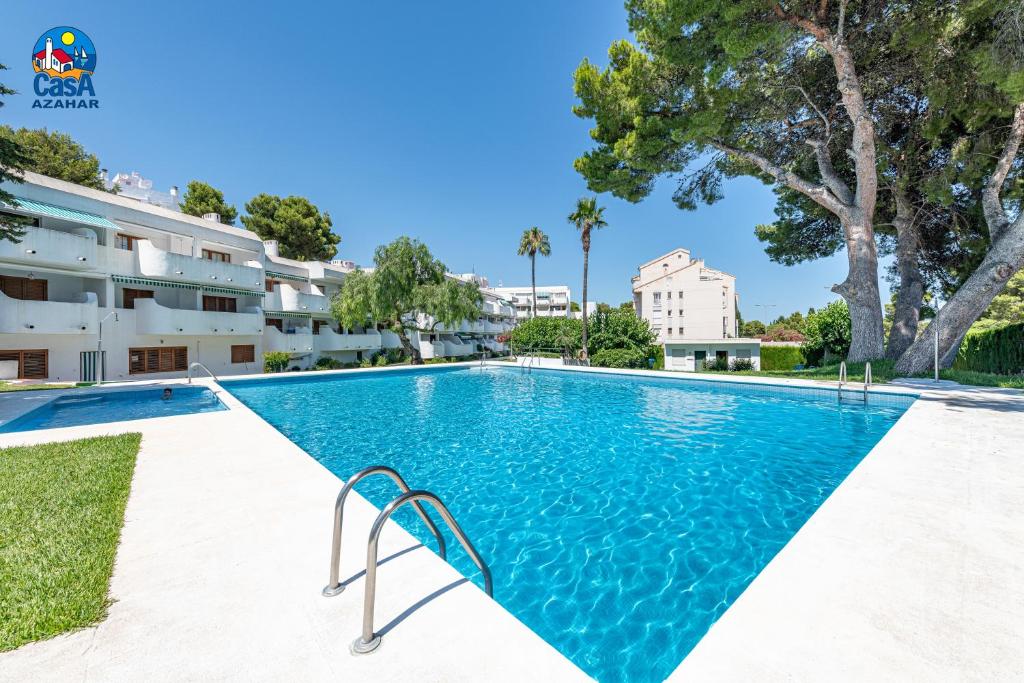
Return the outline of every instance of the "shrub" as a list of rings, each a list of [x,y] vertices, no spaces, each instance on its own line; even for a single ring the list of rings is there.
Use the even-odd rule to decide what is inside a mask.
[[[647,353],[656,340],[656,336],[651,329],[647,320],[639,317],[631,310],[612,309],[593,313],[588,322],[588,344],[590,353],[594,354],[607,349],[631,349]]]
[[[727,358],[720,358],[716,357],[706,359],[704,363],[704,369],[710,371],[729,371],[729,362]]]
[[[597,352],[591,356],[591,364],[598,367],[621,368],[647,368],[647,356],[645,352],[637,349],[620,349],[604,349]]]
[[[664,346],[656,345],[651,347],[648,353],[648,358],[654,357],[654,364],[652,369],[663,370],[665,366]]]
[[[291,356],[286,352],[277,351],[264,353],[264,372],[271,373],[283,372],[287,367]]]
[[[386,353],[381,353],[375,356],[374,365],[378,367],[383,367],[388,365],[388,359]]]
[[[368,358],[364,358],[363,360],[359,362],[359,367],[362,368],[368,368],[372,367],[372,361]]]
[[[760,357],[761,369],[767,371],[790,371],[797,365],[807,365],[807,360],[801,347],[789,346],[766,346],[762,345],[760,351]]]
[[[340,361],[323,355],[322,357],[318,358],[314,367],[321,370],[328,370],[341,369],[344,364]]]
[[[983,331],[970,331],[963,341],[953,365],[954,369],[1000,374],[1017,374],[1024,373],[1024,324],[1016,324]]]
[[[537,317],[520,323],[511,331],[510,340],[517,351],[534,348],[559,349],[568,346],[573,350],[581,348],[582,326],[582,320],[554,317]]]
[[[384,351],[383,354],[386,358],[387,364],[396,364],[404,362],[407,360],[404,350],[400,348],[389,348]]]
[[[749,359],[743,359],[737,358],[732,361],[729,367],[730,371],[750,371],[754,369],[752,361]]]

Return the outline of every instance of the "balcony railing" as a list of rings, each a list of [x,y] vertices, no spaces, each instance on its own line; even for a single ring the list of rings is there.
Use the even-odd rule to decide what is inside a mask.
[[[178,254],[160,249],[147,240],[139,240],[134,251],[138,274],[144,276],[226,287],[263,290],[264,284],[264,272],[257,261],[251,261],[244,265],[208,260],[183,254]]]
[[[370,333],[358,334],[339,334],[325,326],[321,326],[318,333],[314,336],[314,346],[317,351],[338,351],[380,349],[382,345],[381,333],[375,331]]]
[[[96,236],[92,231],[82,228],[75,232],[67,232],[38,227],[26,227],[25,234],[18,243],[0,240],[0,261],[10,261],[23,263],[56,266],[79,270],[88,270],[97,268],[97,249]]]
[[[248,336],[261,334],[263,329],[263,314],[259,308],[252,308],[238,313],[192,310],[168,308],[159,304],[153,299],[135,299],[134,304],[137,334],[150,335],[228,336]]]
[[[281,351],[289,353],[294,356],[306,355],[314,351],[314,336],[310,328],[297,328],[293,333],[283,333],[273,326],[265,326],[263,345],[264,352],[270,352]]]
[[[275,287],[273,292],[268,292],[264,301],[264,308],[267,310],[289,312],[301,312],[313,314],[327,314],[331,308],[328,297],[322,295],[305,293],[285,283],[278,283]]]
[[[0,292],[0,334],[97,334],[98,310],[96,295],[92,293],[82,293],[80,302],[39,301],[14,299]]]

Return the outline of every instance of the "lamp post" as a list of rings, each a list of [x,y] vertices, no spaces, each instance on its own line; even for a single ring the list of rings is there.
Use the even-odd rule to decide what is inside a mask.
[[[113,315],[114,322],[118,322],[117,311],[110,311],[107,315],[102,318],[99,323],[97,348],[98,382],[101,385],[105,378],[105,363],[103,359],[102,343],[103,335],[103,323]]]

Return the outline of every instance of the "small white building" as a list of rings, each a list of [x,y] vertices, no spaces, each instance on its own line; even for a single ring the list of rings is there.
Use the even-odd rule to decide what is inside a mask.
[[[563,285],[555,285],[541,286],[536,287],[538,317],[569,317],[571,297],[570,287]],[[517,287],[498,287],[491,290],[513,303],[517,320],[527,320],[533,316],[533,288],[529,285]]]
[[[735,277],[725,272],[707,267],[703,260],[691,258],[689,250],[678,248],[640,266],[632,281],[634,307],[638,316],[646,319],[664,347],[666,369],[692,371],[700,370],[705,362],[719,358],[731,363],[737,360],[750,360],[755,370],[760,368],[760,339],[739,338],[736,312],[738,303],[735,285]]]

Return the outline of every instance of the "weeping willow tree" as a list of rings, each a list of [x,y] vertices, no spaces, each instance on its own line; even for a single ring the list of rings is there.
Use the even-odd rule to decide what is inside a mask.
[[[476,320],[481,314],[482,297],[478,285],[446,277],[446,266],[433,256],[423,243],[403,236],[391,243],[377,247],[374,258],[375,268],[371,271],[358,270],[347,275],[341,289],[333,298],[331,304],[332,316],[345,327],[381,325],[397,334],[405,351],[416,365],[422,362],[422,355],[409,339],[408,330],[431,332],[437,324],[449,327],[465,320]],[[427,320],[431,326],[422,326]]]

